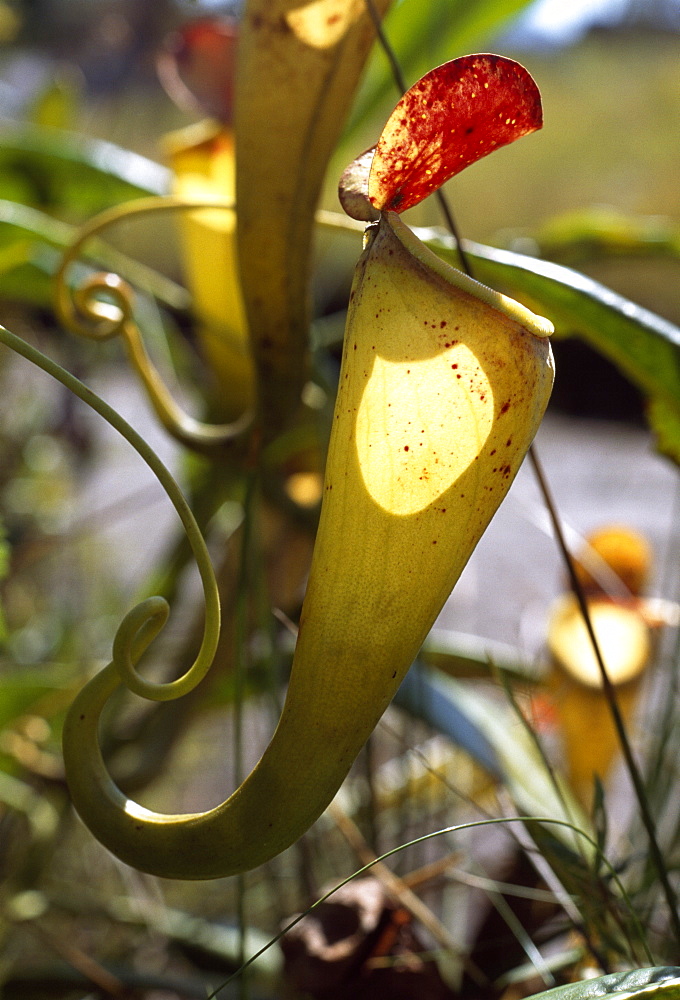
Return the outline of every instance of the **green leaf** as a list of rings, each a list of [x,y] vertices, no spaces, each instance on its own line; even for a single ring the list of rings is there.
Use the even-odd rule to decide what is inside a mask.
[[[620,1000],[639,997],[645,1000],[680,1000],[680,967],[656,967],[616,973],[577,983],[564,985],[535,995],[532,1000],[587,1000],[608,997],[614,997]]]
[[[598,774],[594,778],[594,790],[592,811],[593,817],[593,821],[598,847],[603,855],[606,853],[607,840],[608,836],[608,817],[606,803],[606,795],[604,786]]]
[[[648,415],[653,429],[657,434],[657,447],[666,455],[680,465],[680,329],[669,321],[638,305],[587,276],[561,265],[508,251],[464,241],[463,248],[469,260],[473,261],[475,277],[496,288],[505,291],[548,316],[555,325],[557,335],[579,337],[615,364],[628,379],[644,393],[650,403]],[[437,253],[457,265],[459,260],[453,239],[446,235],[436,235],[431,229],[417,234]]]
[[[0,197],[87,217],[107,207],[143,194],[165,195],[169,191],[171,174],[167,168],[144,157],[106,141],[86,137],[58,129],[35,126],[3,124],[0,134]]]
[[[62,260],[62,251],[70,246],[77,236],[77,229],[39,210],[20,203],[0,199],[0,293],[4,298],[40,305],[51,305],[53,295],[53,277]],[[104,268],[114,271],[171,308],[186,309],[189,302],[188,294],[182,287],[151,268],[104,244],[102,240],[92,240],[87,246],[87,262],[98,269]],[[76,277],[83,278],[83,269],[75,269]]]
[[[542,257],[563,262],[572,265],[581,260],[614,256],[655,257],[666,257],[672,259],[680,258],[680,228],[672,218],[661,216],[629,215],[610,207],[596,206],[563,213],[546,221],[534,235]]]
[[[560,884],[574,903],[576,920],[589,930],[591,937],[597,939],[605,954],[624,957],[626,962],[652,960],[645,943],[643,925],[621,882],[614,878],[612,870],[598,851],[587,857],[566,842],[565,838],[558,838],[558,829],[529,819],[526,828],[543,860],[552,870]]]
[[[6,298],[45,306],[51,304],[52,290],[51,278],[62,260],[59,249],[67,247],[75,236],[75,228],[48,215],[47,211],[84,219],[107,207],[144,195],[162,195],[169,192],[171,172],[159,164],[108,142],[77,135],[63,130],[27,125],[4,124],[0,132],[0,293]],[[172,284],[158,274],[150,283],[163,299]],[[151,270],[135,264],[135,277],[142,269],[148,278]],[[177,296],[171,293],[170,304],[177,305]],[[106,263],[106,257],[99,257],[100,263]],[[141,284],[151,291],[147,281]]]
[[[178,909],[171,908],[163,902],[159,904],[151,903],[141,917],[139,908],[133,905],[129,897],[123,896],[110,900],[108,907],[113,918],[126,924],[148,926],[186,948],[195,949],[227,966],[238,965],[241,960],[240,949],[244,943],[241,929],[224,923],[213,922]],[[276,948],[270,948],[258,958],[257,974],[260,981],[266,980],[278,983],[282,962],[281,952]],[[265,949],[270,942],[270,936],[250,925],[244,928],[246,958]]]
[[[647,411],[647,418],[656,435],[656,442],[658,450],[674,460],[676,464],[680,464],[680,408],[659,395],[649,400]]]

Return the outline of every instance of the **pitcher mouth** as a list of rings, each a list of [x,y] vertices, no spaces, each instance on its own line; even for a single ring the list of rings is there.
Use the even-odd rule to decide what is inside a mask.
[[[391,228],[398,239],[414,257],[450,284],[474,296],[491,307],[498,310],[523,327],[527,332],[540,339],[550,337],[554,332],[554,326],[550,320],[534,312],[514,299],[499,292],[485,285],[444,261],[426,246],[401,219],[396,212],[385,212],[382,218]]]

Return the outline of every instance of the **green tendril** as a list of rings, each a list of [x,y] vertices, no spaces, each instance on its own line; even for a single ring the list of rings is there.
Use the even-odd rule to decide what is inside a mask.
[[[130,444],[154,474],[178,513],[190,544],[202,582],[205,605],[205,618],[203,639],[194,663],[182,676],[170,682],[160,683],[148,681],[137,672],[136,665],[147,648],[163,627],[169,615],[169,605],[163,597],[154,596],[140,603],[125,616],[114,638],[112,664],[120,681],[136,694],[154,701],[165,701],[177,698],[193,690],[206,674],[215,656],[220,633],[220,607],[217,583],[205,541],[191,510],[176,481],[147,442],[109,405],[79,380],[41,352],[4,328],[0,326],[0,342],[54,378],[94,410]]]
[[[122,220],[162,211],[182,211],[208,209],[234,210],[234,203],[223,201],[204,201],[196,202],[170,197],[149,197],[109,209],[97,215],[81,228],[63,258],[55,277],[54,301],[58,317],[70,331],[85,338],[101,341],[120,336],[124,341],[131,364],[138,375],[154,410],[165,429],[179,442],[196,451],[209,452],[231,444],[248,430],[253,422],[253,413],[247,412],[230,424],[209,424],[191,417],[175,401],[147,352],[138,326],[134,318],[134,292],[128,283],[118,275],[111,273],[99,273],[92,275],[73,291],[68,282],[68,271],[80,256],[85,243],[110,226]]]

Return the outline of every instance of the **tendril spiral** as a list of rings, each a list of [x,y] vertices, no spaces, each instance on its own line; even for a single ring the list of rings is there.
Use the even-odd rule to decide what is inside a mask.
[[[104,211],[84,225],[64,255],[55,277],[54,301],[57,314],[65,326],[74,333],[91,340],[104,341],[120,336],[123,340],[131,363],[143,384],[148,398],[160,422],[175,439],[196,451],[211,452],[229,445],[242,438],[253,425],[253,412],[246,412],[234,421],[226,424],[210,424],[188,415],[176,402],[146,350],[140,330],[135,318],[135,294],[129,283],[117,273],[101,272],[92,274],[73,289],[69,282],[69,272],[81,255],[86,243],[118,221],[161,211],[185,211],[203,209],[235,210],[232,203],[221,201],[193,202],[171,197],[149,197]]]
[[[136,665],[146,650],[162,629],[169,615],[169,605],[163,597],[153,596],[136,605],[125,617],[118,629],[113,644],[112,667],[117,675],[117,683],[123,683],[134,693],[153,701],[168,701],[188,693],[204,678],[214,659],[220,632],[220,603],[217,583],[205,541],[189,505],[172,475],[147,442],[108,404],[79,380],[41,352],[4,328],[0,327],[0,341],[57,380],[93,409],[127,440],[155,475],[174,506],[187,535],[199,572],[203,588],[205,607],[204,633],[200,649],[191,667],[180,677],[170,682],[158,683],[146,680],[137,672]]]

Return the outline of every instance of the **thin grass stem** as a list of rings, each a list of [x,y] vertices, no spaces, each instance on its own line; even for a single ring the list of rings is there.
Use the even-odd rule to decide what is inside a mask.
[[[368,873],[376,864],[381,864],[405,850],[430,841],[437,837],[450,835],[487,826],[519,823],[524,825],[528,823],[536,823],[559,826],[573,830],[586,840],[598,855],[621,893],[623,900],[629,908],[645,951],[645,958],[651,967],[656,963],[647,945],[643,927],[623,884],[615,868],[608,860],[595,840],[568,821],[547,817],[514,816],[477,820],[455,825],[432,831],[393,848],[377,858],[373,859],[319,898],[316,902],[292,920],[264,946],[251,956],[248,961],[207,997],[206,1000],[215,1000],[224,988],[233,982],[261,957],[266,951],[277,943],[306,916],[330,898],[336,892],[354,879]]]
[[[669,910],[669,916],[676,940],[680,947],[680,920],[677,897],[670,881],[664,859],[658,841],[655,822],[652,816],[642,774],[635,759],[622,715],[619,708],[615,690],[608,673],[594,629],[583,589],[576,573],[574,563],[566,543],[557,511],[536,450],[532,446],[529,457],[551,519],[557,543],[567,570],[571,586],[580,609],[600,672],[603,688],[611,713],[626,766],[631,779],[640,810],[640,815],[649,839],[651,859],[655,867]]]

